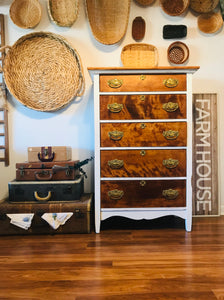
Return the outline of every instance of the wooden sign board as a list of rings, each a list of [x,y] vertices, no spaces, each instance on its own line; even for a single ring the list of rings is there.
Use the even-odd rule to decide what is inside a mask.
[[[219,215],[218,185],[218,175],[217,152],[217,94],[193,94],[193,176],[192,180],[193,196],[193,215]]]

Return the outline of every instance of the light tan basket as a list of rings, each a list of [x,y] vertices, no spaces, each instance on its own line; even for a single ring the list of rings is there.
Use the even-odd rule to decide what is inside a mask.
[[[202,0],[204,1],[198,0],[190,0],[190,5],[191,9],[198,13],[208,13],[214,10],[219,3],[219,0]]]
[[[167,53],[168,59],[170,63],[178,64],[182,64],[186,62],[189,57],[189,49],[185,43],[178,41],[173,43],[168,47]]]
[[[184,13],[185,13],[189,6],[190,2],[190,0],[160,0],[160,5],[164,12],[167,14],[171,16],[178,16]]]
[[[143,6],[148,6],[152,4],[155,0],[135,0],[137,3]]]
[[[76,96],[81,96],[84,91],[84,79],[82,69],[81,61],[76,50],[71,47],[65,39],[58,35],[48,32],[36,32],[21,37],[13,46],[9,48],[4,61],[3,71],[6,85],[11,94],[19,101],[26,106],[35,110],[44,111],[52,111],[57,110],[68,104]]]
[[[100,43],[108,45],[118,43],[124,36],[126,32],[129,18],[130,6],[130,0],[97,0],[91,1],[93,0],[86,0],[86,9],[89,22],[93,35]]]
[[[209,34],[215,33],[220,30],[220,29],[223,25],[223,21],[222,17],[220,13],[210,12],[212,13],[203,14],[198,17],[198,27],[200,31],[204,33]]]
[[[42,11],[41,10],[41,6],[38,0],[14,0],[11,5],[9,11],[10,17],[14,24],[21,28],[27,29],[28,28],[33,28],[38,25],[39,21],[40,23]]]
[[[158,65],[158,52],[156,47],[152,45],[148,44],[141,43],[138,43],[134,44],[129,44],[124,47],[123,48],[121,54],[121,60],[123,64],[124,67],[131,67],[138,68],[142,67],[145,68],[149,68],[154,67]]]
[[[48,13],[51,20],[52,21],[57,25],[63,27],[71,27],[77,19],[79,10],[79,0],[48,0]]]

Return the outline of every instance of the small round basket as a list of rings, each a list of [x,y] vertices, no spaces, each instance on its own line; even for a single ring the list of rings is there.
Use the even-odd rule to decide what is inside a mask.
[[[190,2],[190,0],[160,0],[160,5],[164,12],[167,14],[171,16],[178,16],[183,14],[184,13],[185,13],[189,6]]]
[[[143,6],[148,6],[152,4],[155,0],[135,0],[137,3]]]
[[[51,20],[53,22],[57,25],[63,27],[71,27],[74,23],[76,20],[78,16],[79,6],[79,0],[48,0],[48,13]]]
[[[59,109],[66,105],[77,96],[82,96],[84,89],[84,80],[81,63],[78,53],[68,43],[63,37],[49,32],[36,32],[20,37],[13,46],[9,48],[4,60],[3,71],[5,82],[10,93],[20,102],[24,105],[32,109],[42,111],[54,111]]]
[[[10,17],[14,24],[23,29],[33,28],[38,25],[41,19],[41,14],[42,14],[41,10],[41,6],[38,0],[14,0],[11,5],[9,11]]]
[[[177,64],[182,64],[186,62],[189,56],[189,49],[185,43],[178,41],[173,43],[168,47],[167,53],[168,59],[170,63]]]
[[[215,33],[220,30],[220,29],[223,25],[223,21],[222,17],[220,13],[210,12],[212,13],[203,14],[198,17],[198,27],[200,31],[207,34],[211,34]]]
[[[86,9],[89,22],[92,33],[96,40],[103,44],[109,45],[117,43],[123,38],[126,32],[128,24],[129,19],[130,5],[130,0],[102,0],[98,1],[86,0]]]
[[[208,13],[214,10],[219,3],[219,0],[202,0],[204,1],[198,0],[191,0],[190,3],[190,8],[196,12],[199,13]]]
[[[128,67],[139,68],[143,67],[143,68],[147,67],[149,68],[154,67],[158,65],[158,52],[156,47],[152,45],[148,44],[141,43],[138,43],[134,44],[129,44],[124,47],[123,48],[121,52],[121,60],[124,67]]]

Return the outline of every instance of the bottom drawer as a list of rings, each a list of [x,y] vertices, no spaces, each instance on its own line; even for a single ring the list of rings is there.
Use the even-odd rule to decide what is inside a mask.
[[[129,208],[156,207],[186,207],[186,180],[120,180],[115,180],[111,181],[101,181],[101,208]]]

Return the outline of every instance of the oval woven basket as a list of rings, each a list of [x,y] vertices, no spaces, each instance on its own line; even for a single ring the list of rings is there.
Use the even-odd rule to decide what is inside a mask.
[[[215,33],[220,30],[220,29],[223,25],[223,21],[222,17],[220,13],[210,12],[212,13],[201,14],[198,18],[198,27],[200,31],[204,33],[209,34]]]
[[[32,109],[42,111],[52,111],[57,110],[68,104],[76,96],[82,95],[84,91],[84,79],[82,69],[81,61],[76,50],[71,47],[65,39],[58,35],[48,32],[36,32],[20,37],[13,46],[9,48],[4,61],[3,72],[6,85],[11,94],[24,105]]]
[[[152,4],[155,0],[135,0],[137,3],[143,6],[148,6]]]
[[[21,28],[27,29],[29,28],[33,28],[38,25],[41,19],[42,12],[41,10],[41,6],[38,0],[14,0],[11,5],[9,11],[10,17],[14,24]]]
[[[214,10],[219,3],[219,0],[202,0],[204,1],[198,0],[190,0],[190,8],[196,12],[199,13],[208,13]]]
[[[173,43],[168,47],[167,53],[168,59],[170,63],[178,64],[182,64],[186,62],[189,57],[189,49],[185,43],[178,41]]]
[[[52,21],[57,25],[63,27],[71,27],[77,19],[79,10],[79,0],[48,0],[48,13],[51,20]]]
[[[158,52],[156,47],[152,45],[148,44],[140,43],[136,43],[132,44],[129,44],[124,47],[123,48],[121,54],[121,60],[124,67],[125,67],[142,68],[140,67],[146,68],[146,67],[150,68],[154,67],[158,65]]]
[[[93,35],[100,43],[108,45],[118,43],[124,36],[126,32],[129,18],[130,6],[130,0],[96,0],[94,1],[90,0],[86,0],[86,9],[89,22]]]
[[[163,11],[167,14],[171,16],[178,16],[183,14],[184,13],[185,13],[189,6],[190,2],[190,0],[160,0],[160,5]]]

